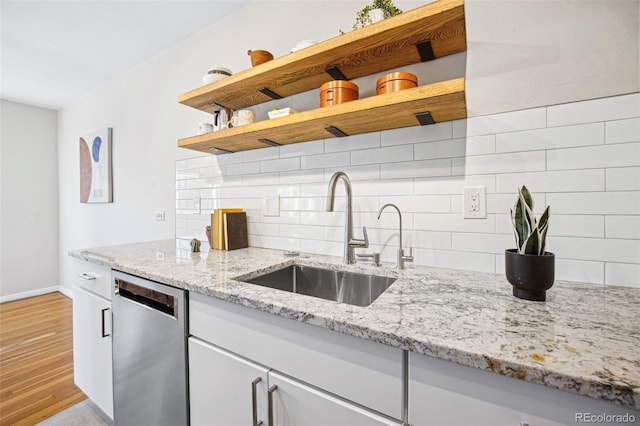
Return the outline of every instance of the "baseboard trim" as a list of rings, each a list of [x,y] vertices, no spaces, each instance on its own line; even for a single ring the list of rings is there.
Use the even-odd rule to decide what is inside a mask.
[[[3,296],[0,296],[0,303],[8,302],[27,298],[41,295],[48,294],[54,292],[59,292],[72,299],[73,297],[73,293],[71,289],[67,287],[63,286],[53,286],[45,288]]]

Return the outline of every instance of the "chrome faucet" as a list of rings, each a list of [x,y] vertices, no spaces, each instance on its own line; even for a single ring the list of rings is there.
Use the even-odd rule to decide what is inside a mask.
[[[400,210],[395,204],[387,203],[380,208],[378,212],[378,218],[379,220],[383,211],[386,207],[391,207],[395,208],[398,213],[399,217],[399,248],[397,252],[397,269],[404,269],[404,262],[413,262],[414,259],[412,254],[413,252],[413,248],[410,248],[410,254],[405,257],[402,242],[402,216]]]
[[[345,242],[343,259],[345,263],[350,264],[355,263],[354,249],[357,247],[364,248],[368,248],[368,238],[366,229],[363,225],[363,231],[364,239],[357,239],[353,237],[352,199],[351,187],[351,183],[348,177],[344,172],[338,171],[333,174],[329,182],[327,198],[326,211],[330,212],[334,210],[335,190],[338,180],[342,179],[345,185],[346,195],[347,199],[346,204],[345,233]]]

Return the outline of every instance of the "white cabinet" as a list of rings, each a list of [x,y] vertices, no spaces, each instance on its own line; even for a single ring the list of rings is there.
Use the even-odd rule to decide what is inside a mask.
[[[217,425],[233,426],[262,424],[266,426],[289,425],[324,426],[393,425],[397,426],[401,423],[389,420],[341,399],[288,377],[194,337],[189,337],[190,416],[192,426]]]
[[[634,410],[603,401],[470,367],[464,366],[432,357],[409,353],[409,423],[414,426],[426,426],[430,425],[447,426],[469,425],[484,426],[511,426],[525,424],[532,426],[553,426],[581,424],[585,421],[577,421],[579,414],[592,413],[620,414],[633,413],[638,419],[640,414]]]
[[[402,350],[252,309],[195,293],[190,293],[189,307],[190,347],[189,360],[192,421],[196,424],[232,424],[240,417],[231,417],[229,422],[220,421],[213,407],[206,407],[207,399],[210,405],[226,405],[215,401],[219,392],[228,394],[219,396],[241,403],[242,416],[249,412],[250,401],[245,400],[250,394],[251,383],[261,370],[256,366],[263,366],[269,370],[267,383],[270,387],[276,382],[278,387],[272,394],[276,408],[272,411],[276,425],[321,424],[339,425],[364,424],[401,424],[403,412]],[[268,388],[261,381],[257,402],[260,411]],[[227,354],[225,362],[220,361],[221,351]],[[232,363],[231,358],[236,362],[234,367],[224,365]],[[209,410],[208,414],[199,416]]]
[[[400,423],[382,417],[336,397],[272,371],[269,374],[269,390],[271,401],[271,414],[274,421],[268,426],[300,425],[311,426],[353,426],[400,425]]]
[[[73,294],[73,313],[74,377],[75,384],[109,417],[113,419],[112,345],[111,332],[111,300],[103,296],[108,295],[111,284],[109,268],[91,264],[87,262],[76,261],[75,269],[76,279]]]
[[[254,425],[260,422],[267,425],[267,392],[268,386],[267,369],[191,336],[188,343],[189,357],[190,418],[192,426],[219,424],[229,426]],[[255,410],[256,421],[252,418]]]

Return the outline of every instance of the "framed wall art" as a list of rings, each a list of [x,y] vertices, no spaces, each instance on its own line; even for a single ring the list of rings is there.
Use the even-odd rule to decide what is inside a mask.
[[[113,202],[112,191],[111,141],[112,137],[112,128],[105,128],[80,138],[79,143],[80,165],[80,203],[106,203]]]

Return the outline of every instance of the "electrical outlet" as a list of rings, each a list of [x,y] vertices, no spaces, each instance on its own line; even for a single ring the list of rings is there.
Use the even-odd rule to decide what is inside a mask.
[[[280,216],[279,195],[273,196],[267,196],[263,198],[263,216]]]
[[[163,210],[160,210],[156,211],[156,221],[161,221],[161,222],[165,221],[165,211]]]
[[[463,206],[464,218],[486,218],[486,187],[482,186],[476,187],[464,187],[463,192]]]

